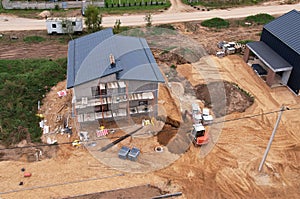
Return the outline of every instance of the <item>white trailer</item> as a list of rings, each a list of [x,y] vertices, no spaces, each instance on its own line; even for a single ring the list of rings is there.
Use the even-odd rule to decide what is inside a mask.
[[[77,18],[73,17],[71,18],[48,18],[46,21],[47,30],[48,34],[56,34],[79,33],[83,31],[83,19],[81,18]]]

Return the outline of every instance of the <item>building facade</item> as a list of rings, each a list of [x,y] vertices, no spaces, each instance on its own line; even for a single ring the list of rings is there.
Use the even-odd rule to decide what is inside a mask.
[[[110,28],[70,41],[68,55],[67,89],[73,89],[73,103],[77,120],[81,123],[95,121],[103,121],[118,120],[141,115],[155,116],[157,112],[156,108],[158,93],[158,83],[164,83],[164,79],[161,73],[150,49],[145,39],[141,38],[117,35],[113,35],[112,29]]]
[[[244,60],[248,63],[250,55],[253,55],[260,60],[263,66],[267,71],[267,74],[265,79],[267,84],[271,86],[279,82],[279,83],[288,87],[296,94],[299,95],[300,85],[300,16],[300,12],[296,10],[293,10],[277,18],[264,26],[262,32],[261,36],[260,41],[255,42],[251,42],[246,45],[246,50],[244,56]]]

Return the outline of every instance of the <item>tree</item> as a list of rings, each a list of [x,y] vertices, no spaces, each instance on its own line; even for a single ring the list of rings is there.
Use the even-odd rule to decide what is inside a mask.
[[[120,19],[117,19],[115,22],[114,29],[113,30],[115,34],[118,34],[120,31],[121,22]]]
[[[95,32],[99,30],[101,30],[102,16],[100,13],[100,11],[96,6],[92,5],[88,5],[86,9],[85,10],[85,24],[87,27],[87,31],[90,32]]]
[[[152,23],[152,15],[153,14],[149,13],[145,15],[144,20],[146,21],[146,25],[147,27],[151,27]]]
[[[65,34],[66,33],[71,37],[69,38],[73,39],[71,34],[75,33],[74,32],[73,25],[72,26],[72,21],[70,19],[64,18],[63,17],[61,24],[62,22],[62,28]]]

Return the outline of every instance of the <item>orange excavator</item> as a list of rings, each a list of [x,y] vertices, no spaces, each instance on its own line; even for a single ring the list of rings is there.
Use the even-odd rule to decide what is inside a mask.
[[[195,124],[194,123],[193,128],[191,133],[193,137],[193,143],[195,146],[199,146],[207,144],[209,141],[209,137],[208,133],[205,129],[203,125],[200,122],[199,124]]]

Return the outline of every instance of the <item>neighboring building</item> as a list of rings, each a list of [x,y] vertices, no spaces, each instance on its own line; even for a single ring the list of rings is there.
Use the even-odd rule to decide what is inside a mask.
[[[156,108],[158,92],[158,83],[163,83],[164,79],[161,73],[150,49],[145,39],[134,37],[117,35],[113,35],[112,29],[110,28],[78,38],[69,42],[68,55],[67,84],[68,89],[73,89],[73,104],[76,109],[76,115],[79,122],[84,122],[104,120],[117,120],[131,116],[150,115],[155,116],[157,112]]]
[[[246,46],[246,50],[244,55],[244,59],[247,63],[250,55],[253,54],[261,61],[261,65],[265,68],[267,72],[266,79],[266,83],[270,86],[278,82],[283,85],[287,85],[293,92],[299,95],[300,85],[300,12],[296,10],[293,10],[277,18],[264,26],[262,32],[260,41],[248,43]]]
[[[81,18],[77,18],[74,17],[70,18],[48,18],[46,21],[46,25],[48,34],[59,34],[76,33],[81,33],[83,30],[83,19]]]

